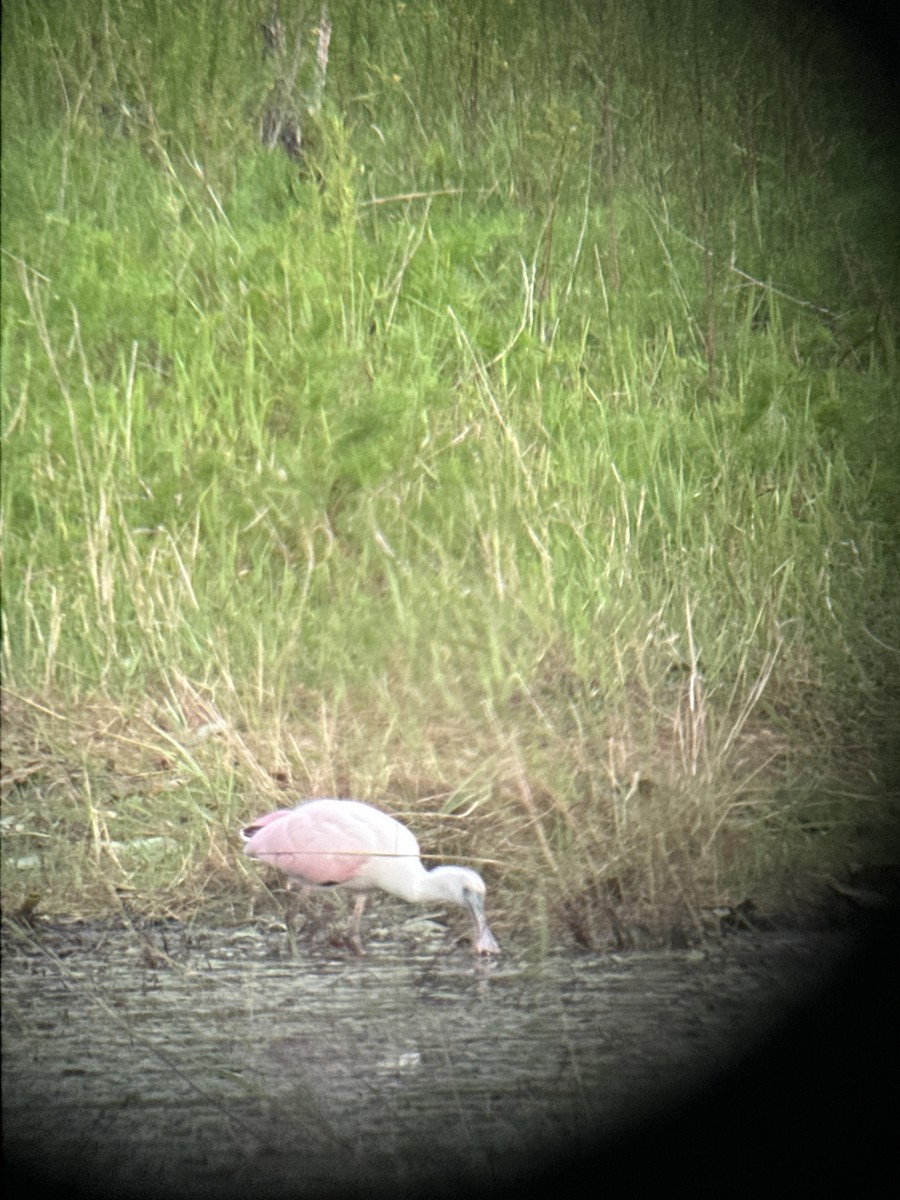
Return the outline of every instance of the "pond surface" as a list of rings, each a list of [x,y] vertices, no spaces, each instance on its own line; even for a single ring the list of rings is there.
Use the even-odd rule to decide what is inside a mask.
[[[260,925],[227,931],[172,923],[139,929],[73,922],[7,930],[4,940],[4,1140],[7,1163],[46,1182],[119,1198],[371,1195],[457,1196],[526,1184],[537,1165],[608,1142],[655,1110],[675,1104],[734,1061],[828,980],[847,945],[834,934],[745,934],[711,950],[620,955],[558,954],[533,962],[509,949],[497,961],[475,961],[464,947],[449,947],[430,922],[417,922],[370,942],[362,959],[335,947],[299,948],[293,961],[283,958],[284,932]]]

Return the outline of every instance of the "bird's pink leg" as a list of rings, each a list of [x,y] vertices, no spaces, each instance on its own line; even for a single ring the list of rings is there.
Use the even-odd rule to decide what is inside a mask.
[[[363,892],[358,894],[355,902],[353,915],[351,923],[351,931],[349,941],[351,947],[356,954],[360,955],[364,954],[361,941],[360,932],[361,919],[366,905],[367,897],[367,893]]]

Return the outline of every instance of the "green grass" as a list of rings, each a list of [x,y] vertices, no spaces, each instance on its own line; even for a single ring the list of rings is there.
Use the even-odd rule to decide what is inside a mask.
[[[318,9],[282,5],[289,51],[264,60],[258,10],[225,1],[34,6],[4,5],[3,445],[5,886],[10,912],[38,894],[44,912],[91,911],[128,900],[145,911],[186,913],[214,901],[237,913],[253,893],[233,836],[242,819],[295,795],[357,795],[409,818],[427,850],[483,864],[501,929],[560,930],[596,946],[627,929],[694,937],[718,903],[801,910],[850,863],[889,859],[897,826],[892,715],[896,711],[898,434],[895,155],[862,125],[850,54],[828,30],[772,6],[750,36],[743,8],[697,1],[670,6],[496,3],[336,3],[323,105],[313,104]],[[261,113],[286,94],[305,121],[301,161],[259,144]]]

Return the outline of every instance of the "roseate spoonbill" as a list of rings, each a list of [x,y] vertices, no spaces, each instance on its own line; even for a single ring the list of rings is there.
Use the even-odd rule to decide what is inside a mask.
[[[475,954],[496,954],[501,950],[488,927],[484,912],[485,883],[475,871],[461,866],[438,866],[428,871],[421,863],[419,844],[410,830],[389,815],[363,802],[339,799],[319,799],[302,803],[293,809],[276,811],[256,819],[242,831],[246,855],[275,867],[309,887],[340,886],[358,893],[353,917],[351,944],[360,953],[359,925],[369,891],[382,890],[409,902],[444,902],[467,908],[473,921]]]

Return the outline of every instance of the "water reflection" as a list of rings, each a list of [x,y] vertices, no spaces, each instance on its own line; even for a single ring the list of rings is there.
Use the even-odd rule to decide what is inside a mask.
[[[617,1132],[727,1062],[831,970],[835,952],[832,938],[766,936],[709,953],[636,954],[619,957],[560,955],[534,963],[510,949],[501,961],[474,961],[464,946],[448,953],[439,941],[415,952],[399,953],[395,935],[360,959],[324,948],[289,961],[273,958],[271,942],[256,929],[221,931],[172,926],[145,935],[74,924],[36,930],[28,939],[11,941],[4,958],[6,1151],[56,1181],[100,1181],[120,1195],[318,1196],[335,1188],[371,1197],[374,1179],[396,1196],[427,1185],[430,1195],[458,1194],[461,1173],[498,1186],[525,1179],[540,1156],[576,1153]]]

